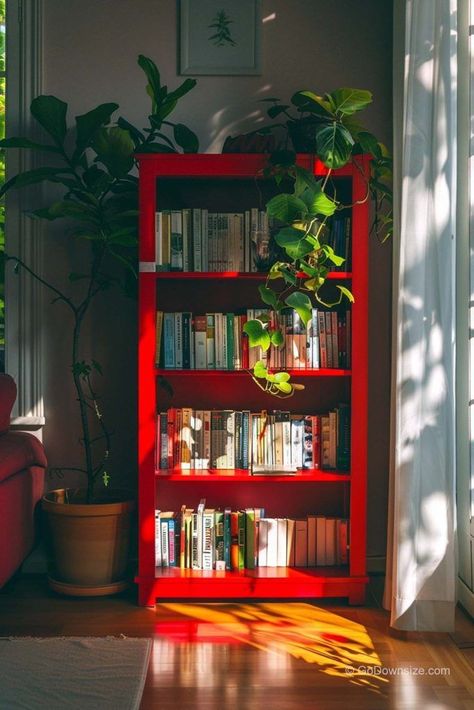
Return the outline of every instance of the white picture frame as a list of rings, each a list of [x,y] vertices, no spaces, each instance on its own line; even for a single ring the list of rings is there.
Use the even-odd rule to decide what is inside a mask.
[[[180,75],[261,75],[261,0],[181,0],[179,21],[180,29]]]

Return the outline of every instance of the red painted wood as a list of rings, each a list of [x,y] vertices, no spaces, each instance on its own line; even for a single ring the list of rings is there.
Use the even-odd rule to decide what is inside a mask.
[[[228,378],[231,377],[249,377],[249,373],[244,370],[197,370],[171,369],[157,368],[155,373],[167,377],[179,376],[192,377],[215,376]],[[296,377],[351,377],[352,370],[336,369],[331,369],[321,368],[319,369],[302,369],[288,370],[291,376]]]
[[[353,272],[352,289],[355,299],[352,309],[352,376],[351,455],[351,467],[352,475],[350,509],[350,575],[360,576],[366,575],[366,517],[368,432],[367,428],[368,408],[368,266],[369,204],[366,199],[369,170],[369,159],[363,155],[360,160],[360,170],[354,169],[353,180],[352,240],[352,266]]]
[[[170,470],[162,469],[155,472],[158,480],[162,479],[177,482],[193,482],[197,481],[222,483],[244,482],[259,483],[274,483],[278,482],[291,483],[324,482],[345,482],[350,481],[350,474],[346,472],[316,470],[299,471],[293,474],[285,475],[253,474],[246,469],[210,469],[206,471],[197,469],[186,470],[176,469]]]
[[[267,275],[262,273],[227,272],[156,272],[156,280],[187,280],[191,279],[202,280],[219,280],[234,279],[246,281],[251,280],[265,281]],[[330,272],[326,278],[330,280],[348,280],[352,279],[352,272]]]
[[[263,393],[247,392],[246,374],[241,372],[159,370],[155,369],[155,314],[161,281],[168,289],[181,280],[202,282],[237,281],[262,281],[265,274],[213,273],[139,273],[139,375],[138,379],[139,453],[139,568],[136,580],[139,587],[139,604],[152,606],[157,598],[306,598],[340,596],[347,597],[351,603],[362,603],[366,581],[367,376],[368,338],[368,202],[353,206],[352,232],[353,244],[352,273],[331,273],[329,279],[351,280],[355,301],[352,312],[352,370],[295,370],[293,375],[316,379],[302,394],[300,403],[289,400],[291,412],[300,406],[317,411],[332,396],[333,406],[340,400],[337,393],[351,387],[352,421],[351,470],[347,473],[312,471],[294,476],[252,476],[245,472],[201,472],[187,475],[179,472],[155,472],[154,465],[155,412],[168,406],[221,406],[226,397],[230,406],[245,394],[253,405],[253,397],[263,409],[275,406]],[[154,524],[155,494],[167,496],[166,490],[191,491],[193,482],[203,486],[209,500],[215,483],[240,484],[229,489],[229,505],[233,494],[255,484],[266,484],[256,490],[272,492],[273,503],[283,495],[287,514],[308,504],[307,490],[314,490],[315,502],[327,506],[332,498],[344,510],[348,493],[350,515],[350,568],[286,569],[268,569],[231,573],[159,570],[155,579],[154,552]],[[255,178],[267,163],[267,157],[262,155],[150,155],[138,155],[140,169],[140,262],[155,262],[156,177],[212,177],[224,179],[239,177]],[[352,179],[354,203],[366,197],[369,160],[362,155],[359,170],[350,165],[332,174]],[[175,390],[174,405],[170,404],[160,387],[160,403],[156,401],[156,376],[171,378]],[[308,155],[300,155],[297,162],[318,175],[325,175],[328,169]],[[219,377],[222,384],[210,396],[202,381],[206,376]],[[198,302],[203,293],[212,293],[203,283],[196,296]],[[313,404],[309,404],[313,386],[316,394]],[[344,483],[340,488],[331,484]]]

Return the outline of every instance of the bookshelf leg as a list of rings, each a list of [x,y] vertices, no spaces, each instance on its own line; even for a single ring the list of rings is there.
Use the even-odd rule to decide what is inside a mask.
[[[349,593],[348,601],[351,606],[361,606],[365,604],[365,600],[366,594],[365,585],[358,585],[352,587]]]
[[[139,583],[138,588],[138,605],[154,609],[156,605],[156,599],[154,591],[154,585],[146,583]]]

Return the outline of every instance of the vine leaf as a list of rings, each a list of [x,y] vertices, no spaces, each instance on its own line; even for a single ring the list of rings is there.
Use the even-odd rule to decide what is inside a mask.
[[[298,291],[295,291],[286,298],[285,302],[298,313],[306,327],[312,316],[312,304],[310,298],[305,294]]]

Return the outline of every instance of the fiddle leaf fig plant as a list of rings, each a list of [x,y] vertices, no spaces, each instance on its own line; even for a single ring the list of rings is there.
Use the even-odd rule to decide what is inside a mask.
[[[331,180],[332,172],[353,161],[357,169],[357,154],[371,153],[371,174],[365,199],[375,198],[377,226],[385,229],[385,237],[391,234],[391,159],[383,145],[357,122],[356,115],[372,102],[371,92],[360,89],[342,88],[320,96],[311,91],[299,91],[292,96],[291,104],[282,104],[276,99],[265,99],[273,104],[268,109],[269,118],[286,117],[286,123],[272,125],[285,127],[287,138],[291,137],[296,150],[313,153],[327,168],[324,178],[319,179],[310,171],[297,164],[295,152],[288,150],[287,143],[269,156],[269,163],[264,172],[265,176],[274,178],[278,186],[290,184],[291,189],[286,188],[267,201],[266,210],[269,218],[280,226],[273,238],[285,255],[270,265],[265,283],[259,290],[261,299],[272,315],[249,320],[244,327],[251,347],[258,347],[265,351],[283,346],[284,338],[281,329],[269,326],[279,321],[278,316],[284,309],[291,308],[297,313],[305,327],[310,323],[313,308],[317,303],[329,309],[338,306],[345,299],[350,302],[354,301],[353,293],[345,286],[337,283],[338,296],[329,301],[323,295],[322,288],[331,269],[342,265],[345,261],[327,242],[326,235],[329,221],[339,212],[350,207],[339,200]],[[292,383],[288,372],[271,373],[262,360],[258,360],[252,375],[258,386],[277,397],[290,397],[304,385]]]
[[[52,283],[33,271],[18,255],[0,254],[5,261],[13,263],[15,272],[21,269],[42,284],[53,297],[53,303],[60,303],[68,309],[71,317],[70,343],[71,349],[70,368],[78,403],[81,425],[80,440],[84,450],[84,462],[79,468],[60,467],[59,471],[74,470],[84,474],[87,480],[87,502],[93,502],[96,484],[101,480],[107,487],[110,477],[107,470],[113,434],[103,419],[101,400],[94,381],[103,374],[101,365],[92,358],[84,356],[83,325],[99,294],[115,285],[121,286],[129,293],[136,280],[138,228],[138,179],[136,175],[135,152],[190,152],[198,150],[198,139],[192,131],[181,123],[174,123],[168,119],[181,98],[195,86],[195,79],[186,79],[174,92],[162,85],[159,71],[152,60],[140,54],[138,61],[147,78],[147,92],[151,99],[151,110],[146,128],[138,129],[122,117],[112,123],[112,117],[119,107],[117,103],[104,103],[77,117],[72,127],[68,123],[68,104],[54,96],[39,96],[32,101],[31,114],[46,136],[40,143],[27,137],[11,137],[0,141],[0,148],[33,150],[43,155],[43,161],[50,159],[51,163],[17,174],[0,188],[0,197],[10,190],[45,182],[55,183],[62,189],[62,195],[42,208],[29,212],[31,217],[48,221],[65,220],[64,235],[68,240],[77,239],[82,247],[78,257],[80,265],[68,275],[67,282]],[[123,269],[123,276],[117,275],[117,262]],[[74,281],[81,288],[69,293]],[[165,134],[172,130],[172,138]]]

